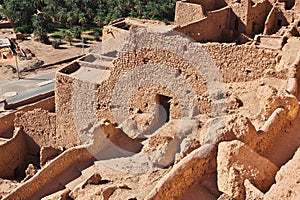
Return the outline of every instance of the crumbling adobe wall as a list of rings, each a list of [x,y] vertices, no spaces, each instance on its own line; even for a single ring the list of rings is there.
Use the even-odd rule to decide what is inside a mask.
[[[295,94],[298,92],[292,92],[288,87],[284,97],[288,99],[277,106],[274,111],[261,130],[256,131],[252,124],[245,126],[237,123],[241,118],[237,118],[233,123],[236,130],[232,132],[229,128],[228,124],[223,124],[222,130],[215,130],[214,126],[210,127],[214,130],[202,129],[209,136],[216,140],[206,140],[210,143],[202,143],[200,148],[193,151],[178,163],[175,166],[169,173],[162,178],[146,198],[151,200],[158,199],[179,198],[182,193],[191,185],[193,181],[199,181],[203,174],[212,172],[209,170],[214,170],[217,165],[218,181],[218,188],[225,193],[218,198],[221,199],[264,199],[264,194],[258,190],[254,194],[253,190],[246,186],[249,181],[262,191],[266,192],[274,182],[274,178],[279,166],[277,166],[265,157],[266,150],[273,146],[275,141],[279,139],[279,134],[284,134],[283,130],[285,126],[289,124],[295,119],[299,109],[298,101],[295,96],[288,94],[291,93]],[[270,191],[275,192],[280,191],[280,195],[288,195],[294,197],[298,194],[289,189],[297,190],[296,184],[287,181],[286,177],[283,178],[283,174],[288,174],[285,169],[279,171],[276,176],[276,184],[272,186]],[[198,174],[200,177],[196,177],[192,172],[197,169],[199,162],[204,162],[209,159],[213,159],[214,155],[214,148],[209,148],[211,158],[198,154],[206,147],[213,144],[218,146],[217,164],[213,165],[205,173],[201,172]],[[289,68],[290,72],[295,70],[295,74],[288,74],[289,80],[295,78],[299,79],[300,53],[297,58]],[[274,197],[271,192],[267,192],[265,198]],[[238,140],[230,141],[235,139],[230,136],[233,132]],[[229,161],[227,166],[221,166],[225,163],[231,159],[231,164]],[[265,162],[264,167],[256,164]],[[231,149],[223,148],[226,146],[231,146]],[[294,158],[288,165],[298,159]],[[207,170],[207,165],[206,163],[203,170]],[[251,195],[259,195],[256,197],[251,198]],[[199,159],[197,163],[194,163],[195,159]],[[220,134],[213,135],[216,131]],[[191,181],[186,185],[186,180]],[[298,85],[298,81],[292,83]],[[285,186],[288,185],[288,192]]]
[[[165,23],[161,21],[156,20],[152,20],[133,18],[121,18],[111,22],[106,26],[104,26],[102,39],[103,41],[107,39],[112,37],[114,38],[118,35],[126,33],[130,28],[135,27],[144,27],[160,25],[165,25]]]
[[[241,22],[245,25],[247,24],[247,19],[248,9],[250,2],[249,0],[234,1],[230,0],[224,0],[228,6],[232,9],[233,13],[240,18]]]
[[[56,134],[61,136],[65,139],[66,145],[63,146],[67,148],[78,145],[80,144],[80,140],[77,134],[77,130],[75,124],[73,114],[72,103],[73,87],[75,79],[75,78],[59,72],[57,72],[56,77],[55,91],[56,95],[55,94],[56,116]],[[68,67],[72,68],[72,65]]]
[[[258,1],[244,0],[239,1],[225,0],[227,4],[232,10],[235,15],[239,18],[240,22],[238,25],[238,30],[240,33],[244,33],[250,37],[254,37],[255,34],[260,33],[263,31],[265,19],[266,19],[268,14],[272,7],[270,2],[266,0],[262,1]]]
[[[297,96],[298,92],[298,85],[300,70],[300,52],[298,52],[298,56],[294,61],[289,67],[288,82],[286,89],[277,95],[274,100],[269,102],[269,106],[271,107],[273,112],[265,123],[258,132],[259,136],[255,149],[257,152],[263,155],[270,148],[270,144],[272,144],[277,140],[279,135],[283,132],[283,128],[287,126],[291,122],[295,120],[299,111],[299,106],[298,99],[294,96]]]
[[[218,130],[212,126],[207,129],[202,129],[202,134],[206,134],[209,139],[202,142],[200,147],[189,154],[173,167],[168,174],[162,178],[146,198],[150,200],[161,199],[178,199],[186,189],[195,182],[199,181],[203,175],[211,173],[216,169],[218,174],[218,186],[220,191],[224,192],[221,199],[245,199],[245,194],[244,181],[247,179],[265,193],[274,182],[275,175],[279,168],[268,159],[263,157],[266,149],[270,148],[278,137],[284,127],[291,121],[295,120],[295,114],[292,119],[288,117],[288,113],[298,113],[298,106],[289,108],[291,101],[283,106],[286,108],[277,108],[265,125],[263,137],[260,131],[257,132],[249,120],[243,121],[239,116],[232,121],[232,125],[224,123],[222,128]],[[262,138],[270,139],[261,146]],[[202,166],[200,172],[198,168],[199,164]],[[229,150],[223,146],[231,146]],[[263,167],[256,163],[264,163]],[[217,124],[213,121],[207,123]],[[218,150],[218,156],[214,153]],[[232,131],[229,127],[233,128]]]
[[[166,67],[171,73],[172,69],[176,71],[175,75],[182,75],[191,86],[197,95],[201,95],[206,88],[202,86],[206,86],[201,81],[201,76],[198,72],[194,71],[192,64],[183,59],[182,54],[178,55],[161,49],[157,50],[148,49],[138,49],[140,45],[144,45],[136,41],[136,48],[139,50],[126,52],[121,57],[114,61],[114,68],[113,68],[109,79],[100,84],[97,101],[95,102],[95,106],[98,110],[98,119],[106,118],[113,122],[114,120],[111,111],[113,105],[111,100],[113,91],[117,83],[122,79],[123,75],[131,72],[132,70],[137,69],[139,73],[135,75],[143,74],[142,78],[135,77],[125,84],[122,84],[123,88],[128,89],[130,82],[138,83],[145,79],[152,81],[149,78],[151,74],[142,67],[150,66],[154,68],[149,68],[156,72],[161,74],[165,79],[170,80],[164,76],[165,71],[160,71],[154,64],[162,65]],[[216,61],[226,83],[233,82],[243,82],[257,79],[266,75],[277,77],[285,79],[288,74],[284,74],[282,77],[275,75],[277,73],[267,73],[268,70],[275,70],[276,62],[276,57],[278,52],[262,50],[252,46],[241,46],[231,45],[214,44],[210,45],[206,45],[208,51]],[[69,89],[70,94],[65,95],[66,99],[60,101],[69,102],[69,105],[63,105],[66,110],[73,111],[70,107],[72,104],[72,96],[75,92]],[[232,78],[235,71],[240,75],[241,66],[253,67],[253,69],[245,69],[245,73],[236,79]],[[72,70],[62,76],[71,82],[68,87],[73,87],[74,80],[72,75],[68,76]],[[222,71],[222,63],[228,60],[233,62],[225,69],[229,71]],[[117,92],[117,96],[125,102],[128,102],[128,99],[122,99],[122,93]],[[135,37],[135,39],[144,41],[151,42],[151,37],[148,41],[143,38]],[[136,100],[132,100],[133,105],[140,100],[136,96]],[[276,129],[271,129],[277,131],[281,128],[276,126]],[[85,85],[83,85],[82,91],[84,91]],[[178,88],[177,84],[172,86]],[[253,61],[256,65],[252,65]],[[173,97],[171,92],[169,95]],[[68,115],[72,115],[72,113],[68,113]],[[175,186],[171,183],[171,187]],[[211,53],[215,51],[218,53]],[[247,60],[244,62],[241,60]],[[61,92],[65,92],[63,89]],[[173,46],[168,43],[168,45]],[[62,115],[62,117],[67,117]]]
[[[208,114],[211,112],[209,99],[206,88],[201,76],[190,63],[184,60],[178,55],[163,51],[155,51],[142,49],[135,52],[130,52],[123,55],[114,62],[110,78],[99,85],[98,99],[95,104],[98,120],[105,118],[112,122],[116,121],[111,111],[111,97],[117,82],[123,75],[132,70],[146,64],[147,65],[159,64],[175,70],[186,79],[196,93],[198,99],[200,114]],[[228,44],[215,44],[207,44],[202,46],[210,55],[214,61],[222,76],[225,83],[251,81],[265,76],[274,77],[285,79],[287,73],[272,73],[275,69],[277,52],[259,49],[253,46]],[[57,135],[65,135],[73,145],[80,141],[77,135],[77,130],[74,116],[73,99],[74,94],[73,90],[77,81],[75,77],[76,71],[79,66],[72,64],[65,68],[57,74],[56,87]],[[135,112],[147,112],[152,103],[156,104],[155,97],[156,94],[164,95],[172,98],[171,103],[171,118],[174,119],[181,117],[180,103],[177,97],[166,88],[154,84],[150,87],[140,87],[130,99],[123,100],[126,102],[130,100],[128,107],[132,109],[131,115]],[[81,87],[82,95],[84,97],[84,91],[93,90],[88,83],[81,84],[79,80],[77,85]],[[139,74],[146,74],[142,79],[145,80],[149,79],[149,84],[152,82],[147,74],[148,72],[139,71]],[[81,109],[88,105],[82,101]],[[241,66],[247,66],[247,68],[241,68]],[[164,74],[158,70],[157,73]],[[180,86],[174,86],[175,89]]]
[[[208,52],[215,63],[222,76],[223,83],[242,82],[251,81],[266,77],[272,77],[286,80],[288,73],[287,68],[279,72],[276,69],[276,65],[278,61],[279,51],[266,50],[258,48],[254,46],[244,45],[210,43],[212,44],[202,44],[203,49]],[[186,68],[185,63],[182,59],[175,55],[167,54],[164,52],[157,52],[146,50],[143,51],[131,52],[118,59],[114,63],[115,68],[114,68],[108,81],[103,82],[100,87],[97,106],[99,119],[106,118],[113,122],[114,118],[109,110],[110,108],[110,99],[115,85],[122,75],[131,70],[137,67],[142,66],[146,63],[151,64],[159,63],[180,71],[180,72],[187,80],[196,92],[198,97],[200,114],[210,113],[210,104],[205,97],[206,88],[201,79],[201,75],[196,72],[194,73],[190,67]],[[143,113],[147,111],[151,105],[151,103],[155,103],[154,98],[155,94],[161,94],[172,98],[171,113],[172,119],[180,117],[180,111],[178,99],[169,91],[154,84],[148,88],[143,87],[139,88],[130,100],[130,108]],[[142,79],[147,79],[150,77],[145,77]]]
[[[276,51],[260,49],[254,46],[229,44],[209,43],[211,44],[204,44],[202,48],[208,52],[218,68],[221,72],[223,79],[224,83],[237,82],[241,82],[250,81],[264,77],[275,77],[281,79],[287,79],[287,68],[280,72],[276,71],[276,65],[277,63],[276,58],[280,53]]]
[[[39,199],[50,192],[56,192],[51,190],[55,187],[57,191],[61,186],[59,182],[55,182],[56,179],[65,172],[71,167],[76,164],[84,162],[91,162],[93,159],[93,157],[90,153],[85,147],[80,146],[78,147],[71,148],[60,155],[38,172],[35,176],[25,183],[18,187],[14,190],[5,198],[6,200],[23,199]],[[69,177],[63,177],[66,179]]]
[[[97,113],[97,119],[100,120],[104,118],[112,122],[116,120],[111,110],[112,102],[112,96],[115,89],[116,85],[123,75],[135,69],[140,70],[138,74],[144,74],[141,80],[149,80],[149,83],[153,83],[149,76],[146,68],[141,68],[141,66],[158,64],[177,71],[189,84],[197,96],[200,114],[207,114],[211,113],[211,105],[208,92],[200,74],[194,67],[180,56],[164,51],[140,49],[136,51],[125,53],[113,63],[111,75],[108,80],[100,83],[99,89],[95,103],[95,109]],[[266,50],[260,49],[254,46],[245,45],[223,44],[214,43],[201,45],[210,55],[222,76],[222,81],[226,83],[250,81],[265,77],[273,77],[285,80],[287,77],[287,71],[276,72],[277,59],[275,58],[280,54],[276,51]],[[80,142],[79,137],[76,135],[78,131],[76,125],[79,121],[75,122],[75,115],[79,118],[86,120],[84,116],[77,116],[81,111],[74,115],[73,101],[75,82],[77,82],[76,77],[72,73],[76,74],[76,66],[71,65],[65,68],[65,73],[59,72],[57,75],[56,93],[57,121],[57,135],[68,135],[68,139],[75,145],[76,141]],[[152,104],[156,104],[155,96],[158,94],[171,97],[171,104],[170,115],[172,119],[180,118],[181,114],[180,100],[167,88],[154,84],[148,88],[142,87],[138,88],[129,99],[123,99],[122,102],[128,102],[128,112],[133,115],[137,113],[147,113]],[[82,94],[84,97],[84,91],[94,90],[91,83],[80,83],[80,80],[75,88],[81,87]],[[82,100],[80,110],[82,110],[94,100],[91,98],[90,103]],[[154,68],[158,74],[165,74],[159,69]],[[122,94],[118,93],[119,98],[124,98]],[[139,115],[136,115],[136,120],[139,121]],[[172,88],[180,88],[180,86],[175,86]],[[75,66],[74,70],[70,69]],[[127,85],[127,82],[122,85]],[[76,137],[76,140],[71,139]]]
[[[149,80],[149,83],[154,83],[151,79],[152,77],[148,75],[147,68],[141,68],[147,60],[147,65],[153,65],[158,64],[171,69],[169,70],[177,70],[178,76],[181,75],[184,77],[191,87],[199,97],[206,92],[206,86],[200,73],[189,63],[181,58],[181,57],[170,52],[154,50],[149,50],[141,49],[136,51],[128,53],[114,61],[115,68],[112,70],[110,78],[102,83],[100,85],[98,93],[97,108],[97,114],[99,119],[105,118],[111,121],[114,121],[114,117],[112,114],[110,109],[112,94],[117,83],[125,73],[136,68],[139,75],[144,75],[142,79]],[[156,94],[160,93],[160,94],[168,96],[175,100],[172,104],[171,109],[171,116],[175,116],[180,112],[180,104],[176,104],[176,97],[164,88],[158,86],[154,87],[158,89]],[[203,100],[197,99],[200,103],[200,113],[209,113],[210,111],[208,100]],[[149,91],[153,92],[153,87],[146,90],[142,97],[144,96],[143,100],[147,99],[149,103],[154,102],[153,95],[147,94]],[[149,69],[152,69],[157,74],[166,74],[166,72],[158,67],[153,66]],[[141,105],[138,103],[140,100],[140,96],[135,96],[135,98],[131,100],[131,105]],[[178,85],[174,85],[174,83],[172,88],[176,88],[181,87]],[[123,99],[123,102],[126,102],[130,99]],[[172,114],[173,112],[177,114]]]
[[[206,11],[210,11],[218,9],[225,6],[226,5],[224,1],[220,0],[188,0],[185,2],[198,4],[203,6]]]
[[[300,0],[295,0],[295,2],[294,9],[297,14],[298,12],[298,16],[299,16],[300,8]]]
[[[174,29],[182,32],[200,42],[213,41],[233,41],[227,39],[229,35],[233,35],[230,37],[236,37],[241,33],[253,38],[256,34],[263,33],[263,31],[268,34],[272,34],[279,30],[282,26],[286,26],[293,22],[297,17],[300,3],[296,1],[292,10],[293,2],[290,1],[282,3],[279,2],[275,3],[275,0],[246,0],[236,1],[228,0],[211,2],[213,1],[196,1],[177,2],[175,19],[176,24],[181,26]],[[230,9],[231,13],[219,12],[223,10],[226,5]],[[199,10],[197,15],[195,14],[196,10]],[[200,8],[204,8],[204,13]],[[221,26],[225,23],[225,28]],[[220,6],[217,2],[221,2]],[[205,29],[201,29],[201,27],[205,27]],[[234,31],[232,33],[228,31]],[[266,25],[266,30],[264,31]]]
[[[269,1],[263,1],[253,5],[249,5],[248,11],[247,22],[246,34],[252,37],[254,37],[255,34],[262,33],[264,29],[266,19],[272,7]]]
[[[283,13],[280,7],[274,6],[270,12],[265,22],[265,26],[264,31],[263,33],[269,35],[276,33],[282,26],[287,26],[288,24],[288,22],[286,18],[285,18]]]
[[[6,132],[10,131],[13,129],[14,125],[14,121],[16,112],[21,111],[25,112],[28,111],[32,110],[36,108],[40,108],[54,113],[55,109],[54,97],[50,97],[46,99],[45,99],[29,105],[27,105],[11,113],[0,118],[0,125],[1,123],[0,130],[0,136]]]
[[[208,13],[207,12],[207,16],[199,21],[182,26],[181,26],[174,28],[174,30],[182,33],[189,36],[198,42],[220,41],[224,41],[223,34],[222,30],[228,29],[229,24],[228,23],[228,18],[231,14],[231,9],[227,7],[216,11],[212,11]],[[206,27],[204,28],[199,28],[201,27]]]
[[[178,25],[183,25],[187,24],[192,23],[201,19],[205,17],[205,13],[204,9],[201,5],[190,3],[178,1],[176,2],[175,19],[175,24]],[[189,13],[188,15],[186,14]]]
[[[25,166],[25,161],[27,153],[27,146],[25,140],[24,133],[21,128],[17,128],[14,133],[14,134],[13,138],[12,138],[0,146],[0,177],[2,178],[9,179],[18,178],[15,176],[18,176],[22,174],[22,170],[24,170]]]
[[[89,71],[94,68],[87,68],[81,66],[80,63],[75,62],[60,70],[56,75],[56,94],[55,98],[56,108],[56,133],[57,137],[61,137],[60,145],[67,148],[81,144],[83,138],[91,126],[93,126],[93,123],[97,123],[97,117],[93,114],[96,112],[87,112],[92,109],[93,109],[96,98],[96,94],[99,86],[97,82],[101,82],[101,80],[106,78],[109,74],[109,71],[104,70],[99,67],[96,71],[92,71],[96,73],[95,77],[90,77],[91,74],[84,74],[84,70]]]
[[[234,141],[222,142],[218,145],[217,166],[217,172],[218,176],[217,181],[219,190],[231,199],[235,199],[240,200],[245,199],[245,192],[244,181],[248,180],[255,186],[261,190],[261,191],[266,192],[275,181],[275,175],[279,168],[273,163],[267,159],[261,156],[248,146],[242,142],[238,140],[232,140]]]
[[[300,148],[298,148],[298,149],[295,153],[294,157],[278,171],[275,178],[276,182],[265,195],[265,199],[295,199],[299,198],[300,194],[300,188],[299,184],[300,174],[300,169],[299,165],[300,161]]]
[[[167,173],[163,178],[159,180],[157,184],[149,194],[144,198],[147,200],[173,199],[179,199],[182,193],[188,189],[195,181],[200,179],[204,174],[213,172],[216,168],[216,163],[214,158],[216,155],[216,151],[213,145],[204,145],[195,150],[186,157],[184,158]]]
[[[256,37],[256,44],[259,44],[259,47],[262,48],[277,50],[280,50],[285,45],[286,39],[285,37],[277,36],[260,35]]]
[[[0,130],[0,136],[3,137],[7,137],[7,135],[12,135],[7,132],[11,132],[13,129],[13,122],[15,117],[15,113],[11,113],[9,114],[8,114],[0,118],[0,125],[1,123]]]
[[[178,99],[174,93],[170,90],[169,89],[156,84],[152,84],[154,85],[148,85],[144,87],[140,87],[132,96],[130,100],[129,107],[133,109],[132,110],[131,114],[136,114],[137,112],[141,113],[145,113],[149,112],[150,107],[158,103],[156,99],[157,95],[162,95],[173,98],[171,99],[170,118],[172,119],[176,119],[180,118],[181,113],[177,106],[179,105]]]
[[[123,34],[123,33],[128,31],[126,30],[124,30],[120,28],[116,27],[112,25],[106,25],[108,26],[104,26],[103,29],[103,33],[102,40],[105,40],[109,38],[114,37],[117,35]]]
[[[22,111],[16,113],[16,117],[14,122],[14,126],[17,127],[22,127],[22,128],[27,135],[33,139],[36,144],[40,147],[46,146],[50,146],[56,148],[60,146],[66,146],[67,142],[65,136],[56,134],[56,114],[54,113],[49,113],[49,111],[43,110],[39,108],[40,109],[35,109],[31,111],[26,112]]]

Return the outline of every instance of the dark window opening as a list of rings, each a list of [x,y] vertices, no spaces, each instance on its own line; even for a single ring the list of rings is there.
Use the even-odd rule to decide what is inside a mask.
[[[277,22],[277,26],[280,27],[282,26],[282,20],[278,19]]]
[[[286,1],[285,4],[285,8],[286,10],[290,10],[294,7],[295,3],[295,0],[289,0],[291,1]]]
[[[19,167],[16,167],[14,170],[14,176],[15,178],[19,177]]]
[[[167,96],[158,94],[156,97],[157,103],[162,106],[164,110],[160,110],[161,113],[158,114],[161,116],[163,115],[164,112],[166,115],[166,121],[164,122],[169,122],[170,120],[170,110],[171,100],[172,98]]]
[[[16,180],[20,181],[21,180],[25,178],[25,170],[24,172],[20,171],[20,169],[18,165],[14,170],[14,175],[13,179]]]
[[[300,20],[297,25],[299,28],[300,26]]]
[[[145,64],[147,64],[148,63],[150,59],[146,58],[143,58],[144,65]]]
[[[129,30],[130,29],[130,25],[123,21],[119,22],[112,24],[114,27],[120,28],[125,30]]]
[[[235,22],[235,27],[234,25],[236,31],[237,29],[238,31],[239,24],[238,19],[236,19]]]
[[[143,113],[139,108],[137,112],[138,114],[142,114]]]
[[[254,34],[255,30],[257,24],[254,20],[254,22],[252,22],[252,31]]]

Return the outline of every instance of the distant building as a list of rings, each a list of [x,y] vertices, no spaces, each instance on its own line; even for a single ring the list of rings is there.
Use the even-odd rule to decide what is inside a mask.
[[[3,59],[12,58],[13,56],[13,54],[11,50],[11,43],[9,39],[7,38],[4,38],[0,39],[0,49],[1,59]]]
[[[299,18],[300,0],[218,0],[188,0],[186,1],[178,1],[176,5],[175,24],[177,25],[176,30],[185,34],[200,42],[216,41],[223,42],[228,42],[237,40],[242,36],[246,36],[252,38],[257,34],[262,34],[262,33],[270,35],[275,33],[284,26],[288,26],[298,21],[299,24]],[[299,35],[299,29],[294,33]]]

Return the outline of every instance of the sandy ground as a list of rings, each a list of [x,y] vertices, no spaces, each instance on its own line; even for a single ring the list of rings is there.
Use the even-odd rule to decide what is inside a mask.
[[[70,58],[84,54],[88,53],[101,44],[95,41],[89,41],[83,45],[80,40],[74,40],[71,46],[67,42],[63,42],[59,49],[54,49],[51,45],[47,45],[36,41],[31,40],[27,40],[21,41],[18,40],[17,42],[19,46],[23,49],[29,49],[35,56],[31,59],[43,61],[44,65],[50,64]],[[15,60],[13,57],[12,59],[0,60],[0,81],[14,80],[17,79],[17,75],[14,69],[16,64]],[[41,68],[30,72],[24,72],[20,74],[25,77],[32,76],[41,72],[50,72],[56,70],[63,65],[56,65],[49,67],[45,68]],[[4,38],[6,37],[11,38],[15,38],[15,34],[13,33],[11,29],[5,29],[0,32],[0,38]],[[24,62],[19,60],[19,67]]]

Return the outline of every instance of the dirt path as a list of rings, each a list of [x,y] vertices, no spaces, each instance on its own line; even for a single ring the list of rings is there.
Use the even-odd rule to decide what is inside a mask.
[[[44,64],[53,63],[53,62],[62,60],[79,55],[83,53],[88,53],[90,49],[91,48],[96,46],[100,43],[92,42],[90,42],[84,46],[84,48],[82,51],[82,44],[80,43],[75,43],[71,46],[67,44],[63,44],[59,49],[54,49],[51,45],[47,45],[42,43],[31,40],[26,40],[18,43],[21,48],[26,49],[30,49],[31,51],[35,56],[37,58],[40,60],[44,61]]]

